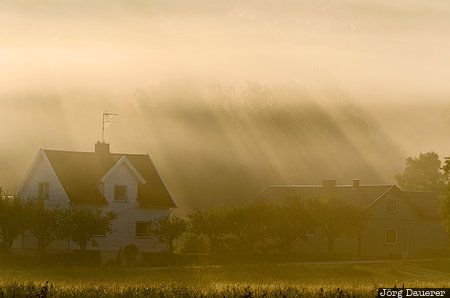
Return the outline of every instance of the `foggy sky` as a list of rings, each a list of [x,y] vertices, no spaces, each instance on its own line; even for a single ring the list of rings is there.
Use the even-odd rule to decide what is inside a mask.
[[[114,152],[150,152],[174,193],[182,197],[196,196],[203,191],[202,177],[214,177],[216,188],[207,191],[208,195],[235,196],[239,191],[227,192],[227,185],[238,184],[233,177],[252,182],[244,195],[249,196],[267,184],[286,183],[301,184],[319,182],[321,178],[341,178],[341,183],[349,183],[351,178],[364,177],[368,183],[393,183],[393,175],[402,170],[404,157],[435,149],[442,157],[449,154],[450,99],[450,4],[447,0],[431,1],[273,1],[178,0],[164,1],[55,1],[0,0],[0,110],[2,114],[0,161],[0,183],[13,190],[39,148],[90,151],[100,136],[100,121],[102,111],[118,112],[121,117],[107,129],[107,138]],[[189,169],[197,173],[197,180],[188,177]],[[357,165],[348,166],[354,154]]]
[[[138,86],[176,77],[204,80],[217,80],[238,83],[246,80],[268,82],[296,81],[319,90],[325,84],[334,84],[357,95],[386,97],[392,95],[405,100],[415,96],[440,97],[449,95],[448,79],[450,62],[448,55],[450,48],[450,4],[446,1],[363,1],[258,1],[195,0],[191,1],[74,1],[11,1],[0,1],[0,33],[1,39],[0,62],[2,69],[1,83],[4,90],[28,88],[93,88],[103,90],[114,84],[116,89],[124,89],[129,92]]]

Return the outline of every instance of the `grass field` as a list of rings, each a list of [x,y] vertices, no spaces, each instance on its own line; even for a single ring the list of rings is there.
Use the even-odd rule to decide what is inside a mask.
[[[440,260],[438,261],[400,261],[384,263],[346,264],[326,264],[231,266],[209,267],[163,268],[85,268],[79,267],[40,269],[0,268],[0,297],[20,296],[49,297],[129,297],[138,296],[161,297],[196,297],[200,296],[213,297],[328,297],[374,297],[378,287],[402,287],[450,287],[450,260]]]

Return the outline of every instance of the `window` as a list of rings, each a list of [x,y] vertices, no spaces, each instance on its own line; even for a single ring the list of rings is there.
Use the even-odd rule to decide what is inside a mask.
[[[151,236],[151,222],[136,222],[136,236],[139,237],[147,237]]]
[[[398,214],[398,200],[387,200],[386,207],[386,213],[389,214]]]
[[[126,201],[127,199],[127,186],[125,185],[115,185],[115,195],[114,200],[119,201]]]
[[[398,243],[398,228],[385,228],[385,244],[392,245],[397,245]]]
[[[48,199],[49,197],[49,183],[47,182],[39,182],[38,185],[38,199]]]

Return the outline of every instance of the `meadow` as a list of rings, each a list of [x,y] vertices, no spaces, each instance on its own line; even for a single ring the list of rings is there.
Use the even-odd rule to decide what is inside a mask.
[[[374,297],[378,287],[450,287],[450,260],[424,261],[399,261],[372,263],[310,264],[248,265],[175,267],[169,268],[99,268],[85,267],[26,268],[0,267],[0,297],[20,297],[24,296],[43,297]]]

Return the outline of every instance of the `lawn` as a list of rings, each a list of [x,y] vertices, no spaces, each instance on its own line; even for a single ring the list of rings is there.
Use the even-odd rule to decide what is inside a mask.
[[[400,261],[380,263],[346,264],[257,265],[245,265],[173,268],[105,268],[61,267],[42,269],[0,268],[0,297],[4,296],[79,297],[125,297],[140,296],[163,297],[195,297],[199,296],[216,297],[258,297],[269,296],[288,297],[292,296],[303,297],[313,297],[359,296],[373,297],[376,289],[382,287],[404,286],[409,287],[450,287],[450,260],[441,260],[437,261]]]

